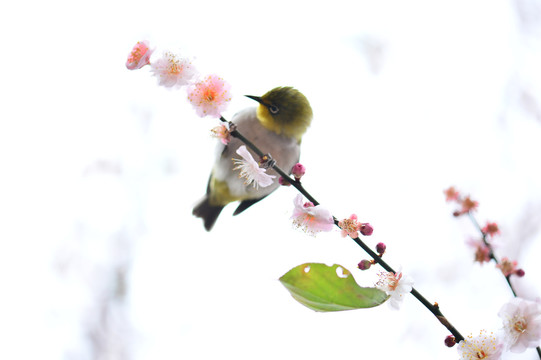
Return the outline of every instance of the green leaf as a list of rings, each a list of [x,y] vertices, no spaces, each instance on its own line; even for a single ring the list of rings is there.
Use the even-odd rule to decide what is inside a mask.
[[[306,263],[293,268],[279,279],[291,294],[295,300],[313,310],[323,312],[348,310],[374,307],[379,305],[386,301],[388,297],[385,292],[375,288],[367,287],[361,287],[357,284],[349,271],[343,267],[339,265],[328,266],[324,264],[316,263]]]

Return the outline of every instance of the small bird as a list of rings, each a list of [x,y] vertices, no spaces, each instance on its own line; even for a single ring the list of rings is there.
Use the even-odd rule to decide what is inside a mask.
[[[299,91],[291,87],[277,87],[260,96],[245,95],[259,103],[257,107],[247,108],[235,114],[232,120],[238,131],[265,153],[270,154],[278,167],[286,172],[290,172],[292,168],[299,160],[301,139],[311,122],[313,114],[312,109],[306,97]],[[233,136],[227,145],[220,144],[218,150],[220,154],[213,168],[208,182],[206,196],[193,208],[193,215],[202,218],[207,231],[211,230],[224,207],[231,202],[241,201],[233,215],[238,215],[252,205],[263,199],[279,187],[278,174],[271,168],[267,169],[267,174],[276,176],[270,186],[264,187],[255,187],[239,177],[239,171],[234,169],[233,158],[240,158],[235,152],[243,143]],[[258,155],[249,150],[254,159],[259,159]]]

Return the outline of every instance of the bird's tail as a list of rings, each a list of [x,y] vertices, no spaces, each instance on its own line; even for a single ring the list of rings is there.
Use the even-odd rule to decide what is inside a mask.
[[[205,229],[210,232],[215,223],[224,206],[215,206],[210,204],[207,194],[193,209],[192,214],[203,219]]]

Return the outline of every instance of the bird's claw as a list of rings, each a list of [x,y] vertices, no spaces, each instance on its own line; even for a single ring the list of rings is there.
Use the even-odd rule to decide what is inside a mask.
[[[260,165],[264,168],[266,169],[274,167],[276,165],[276,161],[272,158],[270,154],[267,154],[260,158]]]

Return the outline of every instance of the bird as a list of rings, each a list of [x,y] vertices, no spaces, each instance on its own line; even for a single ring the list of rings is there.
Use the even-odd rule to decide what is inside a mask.
[[[278,167],[290,175],[293,166],[298,163],[300,155],[300,146],[302,137],[311,123],[313,115],[313,111],[307,98],[298,90],[290,86],[283,86],[274,88],[261,96],[245,95],[249,98],[259,103],[256,107],[251,107],[241,110],[233,116],[232,121],[236,126],[236,130],[253,143],[265,153],[270,155]],[[203,219],[204,226],[207,231],[211,230],[224,207],[230,203],[241,201],[232,215],[238,215],[273,192],[280,186],[278,181],[279,175],[271,168],[267,169],[267,174],[276,176],[270,186],[262,187],[255,187],[251,184],[246,184],[245,179],[239,177],[239,170],[235,171],[235,167],[232,159],[240,157],[235,153],[243,143],[233,136],[227,145],[218,144],[218,156],[211,172],[207,185],[206,193],[193,209],[193,215]],[[253,151],[249,150],[254,159],[260,159]]]

